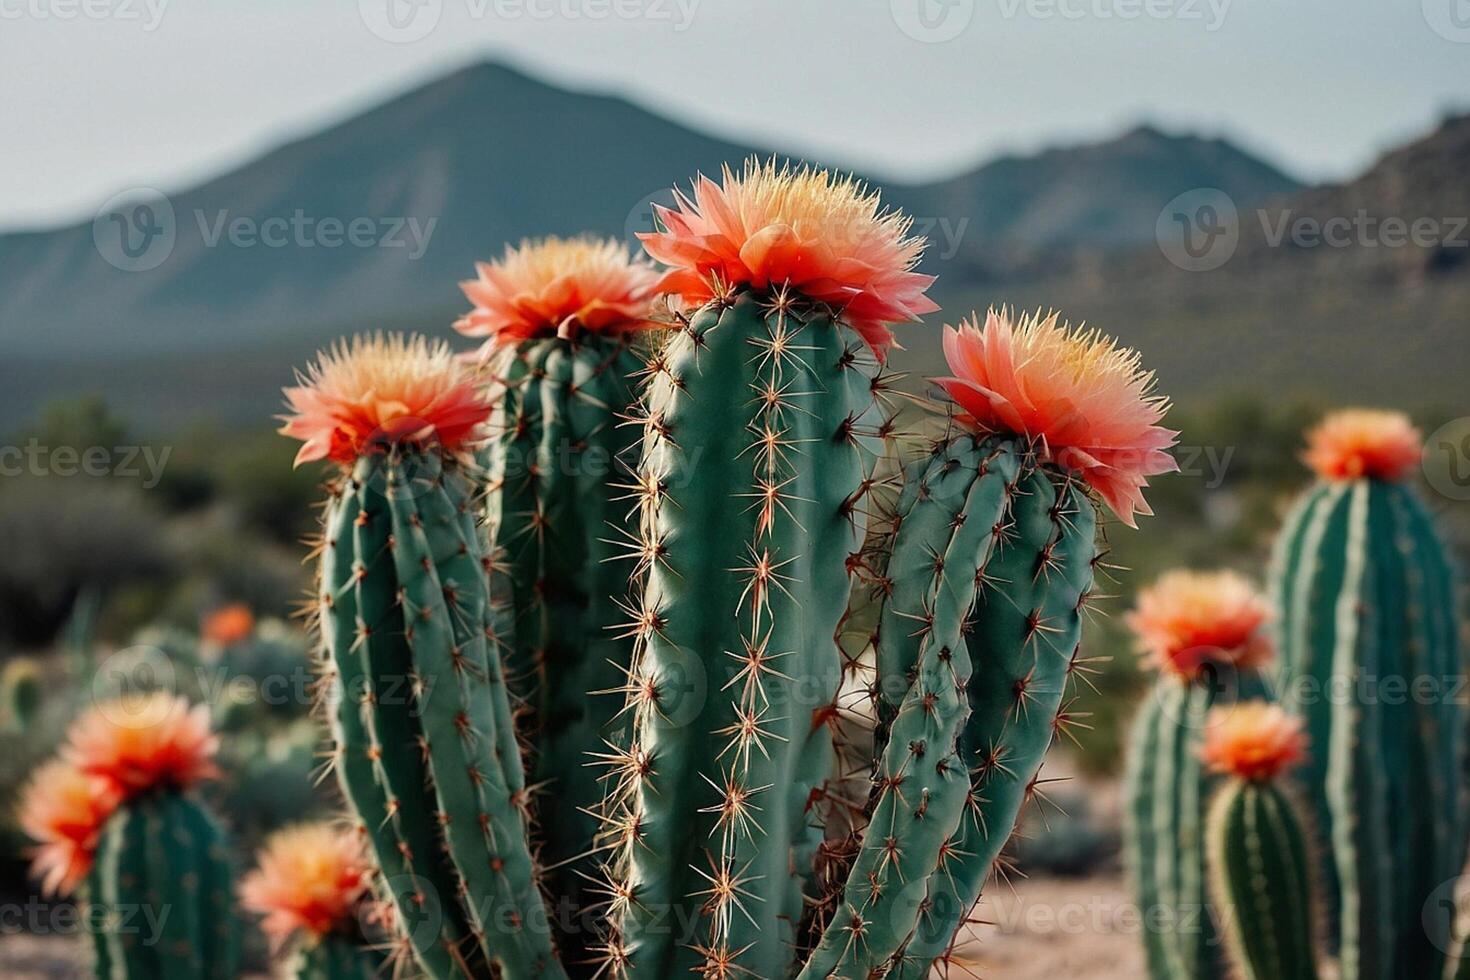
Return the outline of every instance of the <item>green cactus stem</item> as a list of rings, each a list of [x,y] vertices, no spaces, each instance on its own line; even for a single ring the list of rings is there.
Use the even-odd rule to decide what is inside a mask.
[[[1283,704],[1304,718],[1315,752],[1302,773],[1313,818],[1329,846],[1322,870],[1325,899],[1335,908],[1336,944],[1343,980],[1387,980],[1397,976],[1436,976],[1444,959],[1420,923],[1424,904],[1439,883],[1456,876],[1464,863],[1466,837],[1465,708],[1452,689],[1465,671],[1456,636],[1454,578],[1444,546],[1419,495],[1406,484],[1366,477],[1319,483],[1295,508],[1281,533],[1275,556],[1274,590],[1279,602]]]
[[[971,713],[960,735],[959,754],[971,782],[962,818],[928,879],[915,935],[900,952],[893,977],[924,978],[934,960],[945,957],[996,867],[1001,851],[1015,826],[1023,804],[1036,795],[1040,765],[1056,733],[1068,724],[1066,690],[1080,663],[1081,615],[1093,592],[1094,567],[1100,556],[1095,545],[1096,513],[1080,482],[1072,475],[1036,461],[1028,451],[1009,498],[1003,522],[996,525],[993,553],[975,584],[974,607],[965,636],[973,668],[965,688]]]
[[[1207,826],[1207,848],[1212,889],[1227,921],[1226,937],[1232,963],[1241,980],[1315,980],[1318,976],[1311,852],[1303,824],[1290,797],[1273,782],[1231,779],[1222,787],[1211,806]]]
[[[169,791],[135,797],[115,812],[106,825],[86,887],[97,977],[115,980],[236,980],[239,967],[239,937],[233,897],[233,868],[225,835],[205,808],[186,794]]]
[[[329,704],[339,780],[372,845],[403,934],[431,977],[565,977],[555,955],[528,845],[524,776],[501,659],[505,611],[489,600],[487,564],[474,507],[475,483],[456,460],[434,451],[397,446],[361,457],[329,500],[320,573],[321,622],[330,669]]]
[[[585,332],[572,339],[553,337],[524,341],[505,353],[498,384],[503,388],[491,426],[495,436],[480,456],[488,486],[486,512],[491,548],[504,556],[504,568],[513,585],[514,641],[506,652],[507,673],[529,709],[528,740],[538,821],[535,829],[548,892],[557,900],[558,944],[568,965],[591,959],[589,943],[595,936],[589,891],[597,866],[590,848],[599,825],[595,813],[607,790],[598,770],[588,764],[611,744],[626,744],[618,698],[606,696],[627,682],[633,640],[615,629],[626,618],[619,604],[625,593],[639,539],[622,528],[640,431],[626,422],[636,399],[633,376],[644,366],[630,334],[603,335]]]
[[[779,290],[770,296],[742,290],[711,302],[671,336],[652,364],[639,485],[642,587],[630,603],[638,656],[625,687],[636,738],[612,764],[614,791],[606,808],[604,838],[618,849],[610,873],[614,915],[606,954],[620,975],[652,979],[697,973],[789,976],[816,855],[823,841],[821,806],[834,768],[842,658],[834,636],[849,604],[849,557],[860,551],[875,448],[870,441],[887,427],[874,398],[882,389],[873,355],[832,311]]]

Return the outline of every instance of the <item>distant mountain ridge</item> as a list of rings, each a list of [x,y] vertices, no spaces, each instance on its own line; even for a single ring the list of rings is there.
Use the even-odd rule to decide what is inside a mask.
[[[41,362],[114,357],[171,357],[257,351],[272,345],[301,350],[346,330],[419,322],[429,330],[462,304],[455,283],[471,273],[473,263],[526,236],[585,231],[628,236],[649,226],[648,201],[696,173],[773,151],[699,133],[616,97],[565,91],[497,64],[485,63],[453,73],[194,188],[172,195],[172,249],[149,271],[121,271],[103,258],[126,240],[107,237],[148,231],[133,212],[114,216],[100,225],[0,236],[0,341],[13,355]],[[884,184],[885,200],[938,227],[929,270],[957,279],[1005,254],[1072,246],[1111,248],[1147,243],[1162,202],[1191,187],[1220,187],[1245,204],[1261,201],[1299,186],[1289,176],[1222,141],[1171,136],[1143,127],[1113,141],[994,161],[966,174],[925,185]],[[137,238],[151,248],[169,237]]]

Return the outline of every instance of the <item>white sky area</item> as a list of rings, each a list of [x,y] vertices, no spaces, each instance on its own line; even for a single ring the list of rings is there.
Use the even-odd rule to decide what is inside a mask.
[[[628,0],[0,0],[0,228],[36,227],[86,218],[114,191],[143,184],[177,190],[468,62],[495,57],[560,85],[617,93],[690,125],[888,178],[919,179],[953,174],[1002,153],[1108,136],[1139,122],[1227,137],[1307,180],[1344,178],[1364,169],[1381,151],[1431,128],[1445,110],[1470,108],[1470,0]]]

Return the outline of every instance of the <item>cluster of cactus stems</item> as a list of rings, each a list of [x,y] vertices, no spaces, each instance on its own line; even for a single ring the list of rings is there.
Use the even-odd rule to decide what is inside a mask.
[[[305,441],[300,459],[331,458],[344,466],[326,509],[318,595],[336,773],[374,855],[405,953],[433,978],[675,977],[920,978],[950,954],[1027,801],[1037,794],[1042,756],[1068,721],[1067,683],[1084,670],[1079,630],[1099,560],[1096,510],[1085,479],[1047,445],[1051,421],[1094,440],[1096,488],[1129,522],[1145,477],[1169,468],[1162,411],[1133,355],[1051,321],[1025,320],[1014,342],[1051,346],[1046,377],[1024,383],[1034,357],[1010,351],[1012,326],[998,322],[991,363],[1013,363],[998,383],[1014,405],[991,420],[967,414],[918,461],[899,461],[896,378],[882,368],[890,321],[932,310],[905,221],[877,213],[875,197],[823,174],[751,168],[723,190],[703,181],[681,214],[661,213],[675,232],[650,253],[685,261],[677,289],[687,303],[644,350],[626,335],[656,325],[641,305],[645,271],[609,269],[609,248],[597,245],[596,270],[545,271],[559,258],[586,263],[589,244],[524,246],[465,288],[478,308],[456,326],[489,340],[494,375],[485,412],[446,351],[391,337],[336,350],[288,398],[296,411],[282,431]],[[866,221],[853,261],[799,238],[823,225],[802,210],[832,206]],[[1075,397],[1090,397],[1108,419],[1095,433],[1046,414]],[[735,258],[720,243],[763,208],[787,208]],[[616,281],[623,320],[577,325],[578,311],[601,310],[592,286]],[[945,346],[986,343],[973,326]],[[1108,455],[1137,443],[1143,462]],[[865,697],[878,721],[866,746]],[[1037,417],[1037,431],[1004,420]]]
[[[1281,612],[1279,631],[1282,703],[1303,717],[1315,751],[1302,774],[1314,820],[1326,844],[1321,872],[1342,980],[1382,980],[1402,976],[1437,976],[1444,958],[1424,927],[1424,908],[1438,885],[1460,874],[1466,853],[1465,709],[1454,682],[1463,675],[1451,565],[1425,505],[1405,480],[1367,474],[1351,479],[1324,479],[1308,491],[1289,517],[1276,549],[1274,588]]]
[[[1168,928],[1145,933],[1147,961],[1153,980],[1185,980],[1233,972],[1249,978],[1314,978],[1327,956],[1343,980],[1451,976],[1464,965],[1458,954],[1446,960],[1443,940],[1451,933],[1434,898],[1461,872],[1466,848],[1465,708],[1454,687],[1465,671],[1457,641],[1455,576],[1428,510],[1408,482],[1422,452],[1416,430],[1396,413],[1349,410],[1330,417],[1309,435],[1308,461],[1321,476],[1291,511],[1275,547],[1271,595],[1279,669],[1269,673],[1211,668],[1204,682],[1166,670],[1136,721],[1128,768],[1128,844],[1133,885],[1142,907],[1176,912],[1213,907],[1197,929]],[[1213,737],[1207,720],[1245,696],[1274,696],[1306,733],[1300,798],[1271,779],[1223,777],[1201,765],[1201,745]]]

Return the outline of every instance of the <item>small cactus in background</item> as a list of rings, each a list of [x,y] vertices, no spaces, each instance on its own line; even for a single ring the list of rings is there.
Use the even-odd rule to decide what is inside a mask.
[[[23,825],[41,844],[35,867],[48,890],[62,891],[84,886],[99,978],[177,977],[181,980],[234,980],[238,970],[238,933],[234,915],[232,867],[225,838],[214,818],[189,792],[198,781],[217,775],[212,760],[219,744],[210,731],[207,710],[161,693],[99,704],[71,726],[61,760],[41,769],[22,802]]]
[[[1280,609],[1281,688],[1284,707],[1302,717],[1314,750],[1302,773],[1314,822],[1331,846],[1321,870],[1343,980],[1387,980],[1396,976],[1436,976],[1444,959],[1421,922],[1426,901],[1440,883],[1458,875],[1464,862],[1467,831],[1464,781],[1467,714],[1455,682],[1466,670],[1458,643],[1455,588],[1451,563],[1429,512],[1410,483],[1423,451],[1419,434],[1400,413],[1350,410],[1331,415],[1309,434],[1306,460],[1320,478],[1292,511],[1278,539],[1274,560],[1274,590]]]
[[[525,778],[501,659],[508,628],[504,608],[491,600],[470,455],[483,433],[491,406],[445,345],[392,335],[357,339],[324,354],[299,386],[286,390],[291,411],[281,432],[304,441],[297,461],[328,459],[342,466],[325,511],[317,606],[326,655],[325,705],[334,739],[334,767],[382,873],[406,947],[431,977],[564,977],[556,958],[529,848]]]
[[[1153,980],[1203,980],[1224,975],[1225,964],[1219,959],[1217,924],[1207,902],[1203,828],[1211,790],[1218,781],[1203,770],[1199,753],[1212,706],[1263,690],[1261,672],[1274,658],[1266,628],[1273,612],[1269,602],[1248,579],[1229,571],[1206,573],[1174,570],[1143,591],[1126,620],[1158,676],[1135,718],[1125,772],[1125,839],[1129,877],[1140,910],[1170,924],[1144,930],[1148,970]]]
[[[749,164],[740,175],[725,170],[722,185],[703,177],[672,209],[655,207],[661,230],[642,237],[649,254],[673,268],[663,282],[695,310],[652,357],[645,394],[642,457],[635,482],[637,586],[624,621],[637,650],[623,685],[633,739],[612,749],[603,841],[615,849],[608,875],[613,907],[605,954],[612,975],[659,979],[682,975],[783,977],[791,971],[830,800],[826,790],[837,771],[838,692],[844,664],[835,637],[851,592],[849,557],[860,550],[874,463],[892,421],[878,403],[886,388],[878,367],[893,339],[886,326],[936,308],[923,294],[932,280],[911,270],[924,247],[902,215],[881,211],[876,193],[824,171]]]
[[[24,732],[35,719],[42,706],[43,694],[39,665],[33,660],[25,657],[16,657],[6,663],[0,677],[0,729],[12,733]]]
[[[264,916],[262,927],[278,953],[295,941],[296,945],[287,972],[297,980],[373,980],[384,971],[385,956],[371,944],[363,929],[371,914],[371,866],[365,854],[362,833],[325,822],[303,824],[280,830],[267,839],[258,856],[258,866],[241,881],[240,898],[245,909]]]
[[[1312,851],[1303,815],[1293,795],[1279,785],[1280,774],[1305,758],[1306,742],[1299,719],[1286,715],[1280,707],[1260,702],[1247,702],[1211,710],[1201,757],[1207,766],[1226,780],[1210,805],[1206,831],[1206,847],[1212,894],[1227,923],[1226,936],[1231,965],[1240,980],[1317,980],[1317,897],[1314,893]]]
[[[478,360],[489,369],[494,407],[489,440],[478,456],[487,483],[486,512],[490,550],[502,559],[511,587],[514,639],[505,653],[508,676],[529,710],[523,723],[536,791],[534,812],[544,815],[534,828],[547,890],[563,905],[557,921],[562,957],[570,965],[589,961],[594,933],[589,892],[597,864],[588,847],[598,825],[593,812],[604,796],[604,785],[588,762],[616,739],[617,698],[594,695],[623,685],[631,660],[632,639],[618,632],[636,538],[622,529],[640,432],[626,423],[635,401],[636,374],[645,364],[635,340],[644,332],[669,325],[652,319],[658,272],[614,240],[548,238],[509,249],[499,261],[478,265],[478,278],[462,285],[475,308],[455,325],[466,336],[485,339]]]

